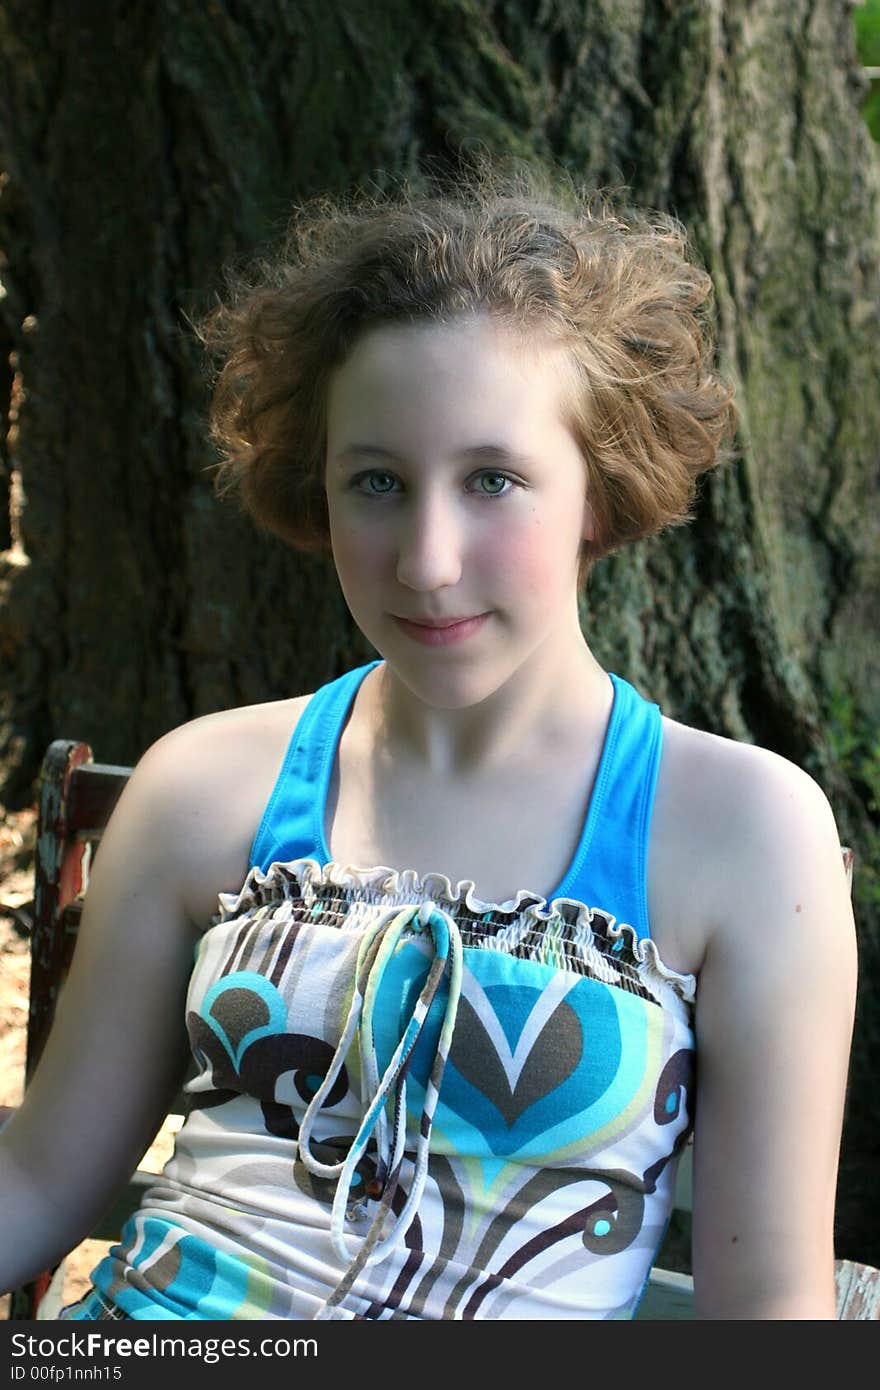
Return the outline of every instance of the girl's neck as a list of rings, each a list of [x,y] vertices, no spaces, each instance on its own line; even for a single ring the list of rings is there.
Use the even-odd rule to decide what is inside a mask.
[[[434,707],[415,695],[386,662],[373,675],[369,717],[375,752],[381,757],[439,776],[478,774],[568,748],[587,732],[605,729],[613,700],[613,690],[608,677],[579,633],[577,641],[563,644],[560,649],[537,653],[492,694],[475,705],[454,709]]]

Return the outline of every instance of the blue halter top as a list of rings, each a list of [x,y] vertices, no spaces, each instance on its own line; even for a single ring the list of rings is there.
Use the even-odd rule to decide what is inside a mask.
[[[613,674],[614,700],[590,802],[574,857],[563,879],[547,900],[563,897],[600,905],[619,921],[630,924],[640,938],[649,936],[646,890],[646,866],[649,829],[662,745],[662,722],[658,706],[645,700],[627,681]],[[277,781],[253,841],[250,862],[266,872],[273,862],[309,857],[325,865],[331,858],[325,839],[325,812],[329,783],[341,733],[361,682],[381,662],[373,660],[317,690],[292,734]]]

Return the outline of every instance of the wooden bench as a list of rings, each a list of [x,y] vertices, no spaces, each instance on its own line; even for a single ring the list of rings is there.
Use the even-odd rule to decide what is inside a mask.
[[[59,739],[50,744],[41,768],[34,873],[34,900],[25,1075],[25,1085],[32,1076],[50,1031],[60,990],[70,965],[81,918],[90,864],[106,825],[131,772],[131,767],[94,763],[91,746],[84,742]],[[63,1269],[45,1271],[28,1284],[11,1292],[9,1315],[11,1321],[55,1316],[61,1300]],[[155,1180],[155,1174],[137,1171],[89,1234],[94,1240],[117,1240],[123,1223],[137,1206],[141,1192]]]
[[[26,1069],[26,1081],[31,1077],[50,1030],[59,992],[71,960],[81,916],[91,858],[132,769],[94,762],[91,748],[86,743],[57,739],[48,749],[41,772],[35,867],[35,891]],[[880,1270],[846,1260],[835,1262],[839,1319],[880,1319]],[[638,1315],[638,1319],[671,1320],[693,1319],[693,1286],[690,1274],[654,1267]],[[16,1320],[58,1316],[63,1282],[63,1268],[47,1271],[11,1295],[9,1317]],[[123,1224],[138,1204],[141,1192],[155,1181],[155,1174],[137,1171],[90,1234],[97,1239],[116,1240]],[[680,1163],[673,1220],[687,1221],[691,1205],[691,1170],[689,1149]]]

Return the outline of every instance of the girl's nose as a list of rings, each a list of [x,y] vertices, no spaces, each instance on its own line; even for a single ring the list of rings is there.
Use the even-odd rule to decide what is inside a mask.
[[[454,509],[436,497],[422,499],[410,507],[402,521],[401,533],[398,539],[397,577],[400,583],[411,589],[424,592],[457,584],[462,574],[461,553],[461,538],[454,514]]]

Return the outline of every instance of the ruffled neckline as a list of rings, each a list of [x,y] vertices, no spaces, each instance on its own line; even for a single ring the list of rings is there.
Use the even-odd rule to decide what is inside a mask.
[[[653,939],[639,936],[632,924],[618,923],[610,913],[570,897],[545,897],[520,888],[515,897],[500,903],[483,900],[475,894],[475,880],[462,879],[454,887],[448,876],[438,872],[419,873],[411,869],[400,870],[384,865],[362,868],[330,860],[323,866],[314,858],[301,858],[286,862],[274,861],[265,872],[257,864],[250,869],[239,892],[218,894],[219,911],[209,925],[213,927],[270,904],[302,898],[318,901],[334,892],[363,898],[373,905],[392,907],[432,902],[456,919],[467,918],[465,944],[507,950],[513,938],[522,939],[550,924],[562,923],[570,937],[587,940],[617,966],[626,961],[671,987],[686,1005],[695,1002],[697,975],[678,971],[664,963]]]

